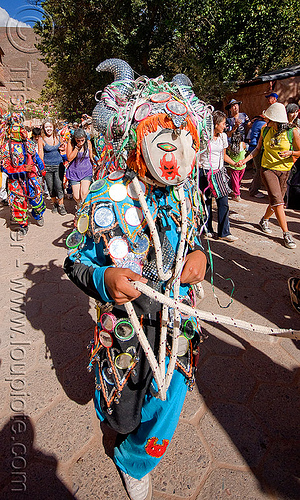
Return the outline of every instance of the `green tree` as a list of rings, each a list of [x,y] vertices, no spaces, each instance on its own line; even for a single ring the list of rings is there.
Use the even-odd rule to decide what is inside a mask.
[[[84,112],[91,112],[95,103],[94,94],[112,79],[110,75],[96,73],[95,68],[103,59],[116,57],[126,60],[136,72],[137,76],[143,74],[152,77],[162,74],[169,80],[178,72],[186,73],[193,82],[198,95],[204,99],[213,102],[222,98],[227,90],[236,88],[239,81],[248,80],[267,71],[298,62],[300,53],[299,37],[300,31],[298,0],[275,0],[271,2],[239,0],[101,0],[45,0],[42,4],[45,11],[44,19],[35,28],[41,39],[39,45],[44,61],[50,69],[44,92],[44,98],[53,100],[60,114],[72,119]]]

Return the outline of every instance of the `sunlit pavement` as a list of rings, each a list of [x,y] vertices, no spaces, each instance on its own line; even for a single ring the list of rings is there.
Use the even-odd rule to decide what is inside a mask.
[[[68,280],[61,268],[66,254],[65,239],[73,227],[73,200],[66,200],[67,216],[51,213],[48,200],[44,228],[37,227],[32,218],[28,234],[18,241],[9,227],[9,211],[7,207],[0,208],[1,266],[1,379],[0,392],[1,444],[0,499],[94,499],[125,500],[127,496],[111,458],[115,434],[104,426],[100,426],[93,409],[93,374],[87,373],[88,355],[86,347],[92,335],[95,316],[94,303]],[[202,346],[194,390],[188,394],[174,438],[159,465],[152,474],[155,500],[270,499],[300,499],[299,471],[300,465],[299,429],[300,399],[299,390],[300,342],[268,336],[231,327],[202,322],[202,328],[207,337]],[[220,308],[213,294],[209,272],[203,285],[206,297],[197,304],[201,309],[267,326],[300,329],[300,316],[291,306],[287,283],[289,276],[300,276],[300,212],[287,211],[289,228],[299,248],[290,251],[283,246],[281,231],[275,219],[271,220],[272,235],[266,235],[259,230],[258,224],[266,205],[266,199],[250,198],[248,192],[250,180],[248,171],[242,185],[242,202],[230,201],[231,232],[240,239],[233,243],[209,239],[215,270],[214,289],[221,306],[227,306],[233,284],[228,278],[234,281],[234,302],[227,308]]]

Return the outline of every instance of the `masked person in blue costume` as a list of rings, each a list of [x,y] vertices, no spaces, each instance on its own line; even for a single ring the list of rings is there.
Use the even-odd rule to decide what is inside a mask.
[[[97,323],[91,347],[90,370],[95,369],[96,388],[94,402],[98,417],[124,436],[115,447],[114,460],[119,469],[131,500],[148,500],[152,498],[150,473],[164,455],[176,428],[187,390],[192,388],[201,334],[200,327],[195,319],[162,302],[161,297],[195,307],[198,283],[205,277],[206,257],[198,237],[200,208],[197,187],[193,179],[197,179],[196,170],[199,152],[211,137],[212,127],[211,110],[193,94],[191,82],[185,75],[176,75],[171,82],[164,82],[163,77],[151,79],[144,77],[134,81],[132,68],[120,59],[109,59],[99,65],[97,71],[112,71],[116,80],[105,88],[93,114],[94,125],[105,137],[106,142],[113,145],[114,152],[108,173],[106,161],[99,179],[92,184],[88,195],[78,211],[77,227],[67,238],[68,256],[65,262],[65,271],[73,282],[86,293],[97,300]]]

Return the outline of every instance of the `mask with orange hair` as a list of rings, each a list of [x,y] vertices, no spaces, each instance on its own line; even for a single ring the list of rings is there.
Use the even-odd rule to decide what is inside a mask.
[[[93,112],[93,119],[94,127],[104,135],[106,143],[110,143],[113,147],[115,155],[115,163],[112,168],[126,168],[126,164],[140,176],[152,178],[163,185],[179,185],[192,173],[195,164],[197,151],[206,149],[208,141],[211,139],[213,130],[212,109],[196,97],[192,89],[192,84],[186,75],[181,74],[175,75],[171,82],[165,82],[162,76],[155,79],[149,79],[143,76],[134,81],[134,73],[132,69],[125,61],[118,59],[107,59],[98,65],[97,71],[109,71],[113,73],[115,78],[114,82],[105,88]]]
[[[138,125],[136,130],[137,138],[137,149],[130,155],[127,164],[141,176],[147,176],[147,170],[155,180],[164,185],[176,185],[182,183],[191,173],[194,167],[196,154],[199,148],[199,140],[196,128],[190,118],[186,117],[180,128],[176,128],[172,120],[167,115],[161,114],[149,116]]]

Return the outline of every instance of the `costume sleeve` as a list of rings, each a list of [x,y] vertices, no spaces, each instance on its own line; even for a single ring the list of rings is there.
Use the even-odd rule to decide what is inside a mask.
[[[109,266],[103,251],[103,244],[101,240],[97,245],[90,237],[86,236],[86,240],[84,248],[79,251],[71,252],[68,258],[66,259],[64,267],[66,273],[73,282],[88,295],[103,302],[112,302],[105,288],[104,275],[105,271]]]
[[[45,168],[44,163],[39,156],[37,152],[35,154],[35,160],[39,171],[43,176],[43,172],[45,172]]]

